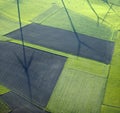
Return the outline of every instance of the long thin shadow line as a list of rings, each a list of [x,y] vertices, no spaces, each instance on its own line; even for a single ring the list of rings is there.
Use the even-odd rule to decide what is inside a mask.
[[[111,8],[114,13],[119,17],[120,17],[120,16],[113,7]],[[110,8],[111,4],[108,3],[107,4]],[[112,5],[113,5],[113,4]]]
[[[99,25],[99,21],[100,17],[99,16],[91,4],[89,0],[87,0],[88,4],[92,10],[95,14],[97,18],[97,25]]]
[[[78,47],[77,54],[79,57],[80,54],[81,42],[75,28],[71,18],[68,11],[64,2],[64,0],[61,0],[65,10],[67,14],[69,20],[72,28],[76,37],[76,38],[78,42]]]
[[[105,56],[105,54],[100,52],[100,51],[97,50],[89,46],[80,40],[78,33],[77,33],[71,18],[65,4],[63,0],[61,0],[65,9],[66,12],[71,25],[75,35],[78,42],[78,49],[77,53],[78,57],[80,54],[80,50],[81,44],[95,52],[100,56],[103,57]]]
[[[30,99],[32,100],[32,94],[31,81],[28,69],[29,69],[28,65],[27,68],[24,63],[19,57],[16,53],[14,53],[17,59],[21,65],[25,72],[25,74],[27,78],[27,82],[28,86],[29,94]],[[31,63],[33,58],[33,54],[32,53],[30,60],[29,59],[30,63],[29,61],[29,67]]]
[[[29,103],[30,103],[34,106],[41,110],[46,111],[46,109],[40,105],[36,104],[36,102],[32,101],[32,102],[28,99],[30,98],[25,97],[25,96],[20,94],[15,91],[10,91],[13,93],[22,98]]]
[[[19,0],[17,0],[17,4],[18,12],[18,16],[20,29],[20,33],[22,42],[23,52],[23,58],[25,66],[27,67],[26,64],[27,66],[26,53],[25,47],[23,34],[22,25],[21,18],[20,9]]]
[[[25,68],[25,67],[24,63],[16,53],[15,51],[14,53],[17,59],[23,68]]]
[[[34,56],[35,52],[33,51],[32,55],[31,55],[29,60],[28,61],[27,66],[28,70],[29,68],[32,63]]]
[[[17,55],[17,58],[22,65],[25,71],[25,72],[27,79],[28,86],[29,94],[31,100],[32,102],[32,92],[31,83],[30,76],[28,70],[27,60],[25,47],[23,34],[22,25],[21,18],[20,9],[19,0],[17,0],[17,4],[18,14],[19,23],[20,29],[20,33],[22,42],[23,56],[23,63]],[[33,54],[31,58],[30,57],[29,65],[30,67],[30,65],[32,61],[31,61],[33,57]]]
[[[112,8],[113,5],[111,4],[107,12],[103,18],[101,23],[103,23],[109,12]]]

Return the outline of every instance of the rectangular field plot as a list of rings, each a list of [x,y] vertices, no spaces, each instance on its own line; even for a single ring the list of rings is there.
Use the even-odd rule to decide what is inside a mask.
[[[26,66],[23,57],[23,55],[22,46],[10,43],[2,43],[1,41],[0,46],[0,54],[1,52],[0,59],[0,83],[7,87],[11,90],[16,92],[21,95],[23,95],[28,98],[31,99],[37,103],[37,104],[42,106],[46,106],[50,96],[51,96],[51,94],[59,76],[66,60],[66,58],[64,57],[62,57],[52,54],[41,51],[36,50],[31,48],[25,48],[26,52]]]
[[[39,45],[52,49],[60,51],[71,54],[76,55],[79,53],[79,56],[91,59],[105,63],[105,64],[109,64],[111,60],[113,47],[114,47],[114,43],[109,41],[99,39],[85,35],[81,34],[77,34],[79,35],[79,42],[78,40],[73,32],[61,29],[51,27],[38,24],[33,23],[28,25],[24,27],[23,28],[23,33],[25,41],[35,44]],[[5,35],[8,37],[9,37],[21,40],[20,30],[16,30]]]
[[[104,104],[107,105],[113,106],[120,107],[120,79],[114,78],[110,78],[108,81],[107,87],[104,100]]]
[[[72,69],[82,70],[82,71],[90,73],[97,76],[105,77],[106,78],[108,74],[109,67],[110,66],[96,61],[95,61],[83,58],[77,58],[71,59],[73,58],[68,58],[65,66],[66,66]]]
[[[88,73],[76,70],[73,70],[68,68],[64,68],[64,70],[62,73],[51,97],[48,104],[47,109],[53,113],[99,113],[100,111],[101,104],[103,97],[104,89],[106,80],[107,79],[96,76],[93,75]]]

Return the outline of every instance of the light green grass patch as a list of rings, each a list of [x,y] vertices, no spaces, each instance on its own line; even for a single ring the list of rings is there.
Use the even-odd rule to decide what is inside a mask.
[[[116,78],[120,79],[120,35],[118,32],[117,38],[115,42],[115,46],[113,55],[111,63],[110,77],[111,78]]]
[[[16,22],[12,20],[9,18],[3,17],[5,16],[0,16],[0,26],[1,24],[0,31],[0,35],[3,35],[16,29],[20,27],[19,26],[18,22]]]
[[[9,89],[1,85],[0,86],[0,95],[7,93],[10,91]]]
[[[103,99],[103,95],[106,79],[84,72],[81,71],[68,68],[64,68],[64,69],[59,79],[52,95],[47,106],[47,110],[51,111],[53,113],[91,113],[89,112],[95,113],[99,113],[102,99]]]
[[[0,98],[0,113],[10,113],[11,110],[10,109]]]
[[[110,73],[109,78],[113,78],[120,79],[120,65],[112,65],[110,71]]]
[[[104,100],[104,104],[114,106],[120,107],[120,79],[112,78],[111,77],[108,81],[107,87]]]
[[[16,18],[16,20],[11,17],[7,17],[5,14],[1,14],[0,17],[0,26],[1,24],[0,31],[0,35],[4,35],[19,28],[18,18],[17,20]],[[24,22],[26,21],[22,22],[22,26],[24,26],[30,23],[31,22]]]
[[[118,108],[107,106],[102,105],[101,113],[120,113],[120,108]]]
[[[109,68],[109,65],[108,65],[94,61],[95,60],[91,60],[80,58],[75,58],[73,59],[69,58],[66,63],[66,66],[69,68],[76,69],[74,70],[78,69],[82,71],[83,71],[96,75],[103,77],[107,77]]]
[[[116,43],[114,52],[111,64],[114,65],[120,65],[119,61],[120,57],[120,47],[119,43]],[[120,42],[120,41],[119,40],[119,42]],[[117,46],[117,47],[116,48],[116,46]]]

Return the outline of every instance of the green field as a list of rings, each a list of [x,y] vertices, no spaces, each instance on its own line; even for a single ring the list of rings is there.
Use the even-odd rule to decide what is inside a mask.
[[[25,46],[36,49],[52,53],[58,55],[63,56],[68,58],[66,62],[63,70],[47,106],[45,108],[53,113],[113,113],[119,113],[120,111],[120,51],[120,0],[108,0],[109,6],[105,1],[107,0],[89,0],[92,6],[99,16],[99,26],[97,22],[97,17],[91,8],[86,0],[64,0],[70,16],[72,20],[74,26],[77,32],[80,33],[97,38],[99,38],[104,40],[115,41],[115,46],[111,63],[108,65],[95,61],[83,58],[78,57],[73,55],[54,50],[41,46],[30,43],[25,42]],[[20,3],[22,26],[24,26],[30,23],[34,22],[36,23],[63,29],[73,31],[69,20],[62,3],[61,0],[21,0]],[[0,41],[5,41],[18,44],[22,44],[21,41],[5,37],[4,35],[15,30],[19,28],[18,15],[17,10],[17,6],[15,0],[0,0]],[[8,106],[0,99],[0,113],[8,113],[10,110]],[[4,94],[10,91],[10,90],[1,85],[0,86],[0,95]],[[112,9],[109,10],[111,3],[113,4]]]
[[[115,79],[117,78],[113,79],[115,78],[110,78],[108,81],[106,92],[105,96],[104,103],[105,104],[113,106],[115,106],[119,107],[120,105],[120,79]]]
[[[118,34],[118,40],[117,38],[115,48],[111,64],[111,68],[108,81],[107,87],[104,100],[104,104],[110,105],[113,106],[120,107],[120,70],[119,72],[120,66],[119,62],[120,56],[120,48],[119,50],[120,46],[120,34]]]
[[[105,86],[106,78],[100,77],[96,75],[85,72],[77,69],[77,70],[73,68],[69,68],[69,67],[70,66],[66,65],[63,71],[55,88],[52,96],[51,97],[47,107],[47,110],[52,112],[53,113],[82,113],[80,112],[86,113],[90,113],[90,112],[94,113],[98,113],[100,112],[100,108],[103,98],[104,90]]]

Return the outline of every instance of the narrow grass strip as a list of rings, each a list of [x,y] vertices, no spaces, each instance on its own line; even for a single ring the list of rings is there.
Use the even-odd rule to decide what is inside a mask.
[[[109,68],[109,65],[108,65],[101,63],[96,62],[91,60],[87,60],[82,58],[73,58],[75,59],[69,58],[66,63],[67,67],[71,68],[76,70],[76,69],[90,73],[95,75],[103,77],[107,77]]]
[[[36,49],[51,53],[62,56],[69,58],[67,61],[66,65],[70,68],[77,69],[87,72],[100,76],[105,77],[107,77],[108,72],[109,68],[109,65],[103,64],[103,63],[92,60],[89,59],[76,56],[66,53],[55,50],[50,49],[39,45],[33,44],[26,42],[25,41],[25,46]],[[23,45],[22,44],[20,40],[18,40],[12,39],[4,37],[1,37],[1,41],[13,42],[12,43]],[[94,68],[95,67],[97,68]]]
[[[10,90],[7,88],[1,85],[0,86],[0,95],[2,95],[9,92]]]
[[[111,68],[108,80],[108,82],[107,86],[104,100],[103,104],[113,106],[120,107],[120,62],[119,64],[120,58],[120,48],[119,50],[120,46],[120,33],[119,31],[118,36],[116,40],[116,43],[114,52],[111,64]]]
[[[120,108],[117,108],[108,106],[102,105],[102,108],[101,113],[120,113]]]

